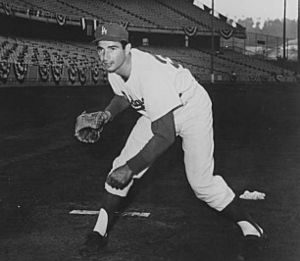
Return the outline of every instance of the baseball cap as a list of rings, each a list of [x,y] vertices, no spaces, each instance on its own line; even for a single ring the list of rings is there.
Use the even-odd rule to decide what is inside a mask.
[[[111,41],[128,41],[128,31],[122,26],[118,24],[114,23],[104,23],[106,24],[99,25],[95,31],[94,38],[95,36],[95,40],[92,42],[97,42],[102,40]]]

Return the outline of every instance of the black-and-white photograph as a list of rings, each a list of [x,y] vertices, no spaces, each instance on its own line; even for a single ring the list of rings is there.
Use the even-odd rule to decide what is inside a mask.
[[[300,261],[300,89],[300,22],[300,0],[0,0],[0,261],[7,261],[220,261]]]

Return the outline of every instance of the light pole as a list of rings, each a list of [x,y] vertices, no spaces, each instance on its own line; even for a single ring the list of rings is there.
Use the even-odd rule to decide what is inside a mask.
[[[300,14],[300,0],[298,0],[298,73],[300,73],[300,22],[299,18]]]
[[[212,9],[211,16],[211,83],[214,83],[214,55],[215,51],[214,44],[214,0],[212,0],[212,4],[211,11]]]
[[[286,60],[286,0],[284,0],[284,10],[283,25],[283,59]]]

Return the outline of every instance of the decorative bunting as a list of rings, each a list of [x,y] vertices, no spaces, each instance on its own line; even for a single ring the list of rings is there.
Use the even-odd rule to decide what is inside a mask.
[[[18,81],[22,83],[25,79],[27,72],[28,68],[28,64],[20,63],[14,63],[14,70],[15,76]]]
[[[8,3],[4,3],[3,6],[6,16],[7,14],[8,16],[12,14],[12,9],[10,4]]]
[[[203,5],[204,11],[208,13],[210,13],[211,9],[212,8],[207,7],[209,6]]]
[[[61,26],[65,25],[66,20],[66,16],[62,14],[57,14],[56,12],[56,19],[59,25]]]
[[[218,15],[220,20],[225,21],[223,22],[227,22],[227,19],[229,19],[225,16],[219,13]]]
[[[220,33],[223,38],[227,40],[231,38],[233,34],[234,30],[233,32],[233,29],[227,29],[223,28],[225,29],[220,29]]]
[[[127,21],[120,21],[119,24],[125,28],[126,30],[129,24],[129,22]]]
[[[76,75],[78,70],[77,69],[76,65],[72,65],[68,68],[68,72],[69,80],[73,85],[75,83],[76,79]]]
[[[108,72],[107,71],[102,69],[103,75],[102,73],[103,77],[103,81],[106,85],[108,82]]]
[[[1,61],[0,64],[0,79],[4,84],[7,80],[10,72],[11,64],[9,62],[5,61]]]
[[[87,78],[86,73],[86,68],[84,67],[82,67],[78,69],[78,74],[79,80],[82,85],[85,84]]]
[[[39,65],[39,69],[38,67],[40,77],[43,82],[44,82],[48,81],[49,77],[49,67],[46,65]]]
[[[189,27],[184,27],[184,31],[186,35],[190,37],[195,35],[197,31],[197,27],[195,26],[191,26]]]
[[[63,66],[60,64],[56,64],[51,66],[52,72],[52,76],[54,80],[55,83],[58,84],[60,82],[62,74]]]
[[[91,76],[94,83],[97,83],[99,78],[99,70],[98,66],[95,66],[91,68]]]
[[[236,23],[236,30],[238,31],[245,32],[246,30],[246,28],[238,23]]]

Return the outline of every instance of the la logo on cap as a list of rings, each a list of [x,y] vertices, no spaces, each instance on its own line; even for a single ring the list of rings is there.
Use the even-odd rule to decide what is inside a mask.
[[[106,23],[99,26],[98,26],[94,34],[95,38],[94,42],[103,41],[127,41],[128,43],[128,31],[122,26],[118,24],[113,23],[109,24],[110,23]]]
[[[107,30],[103,25],[102,27],[101,34],[104,35],[108,34],[107,33]]]

